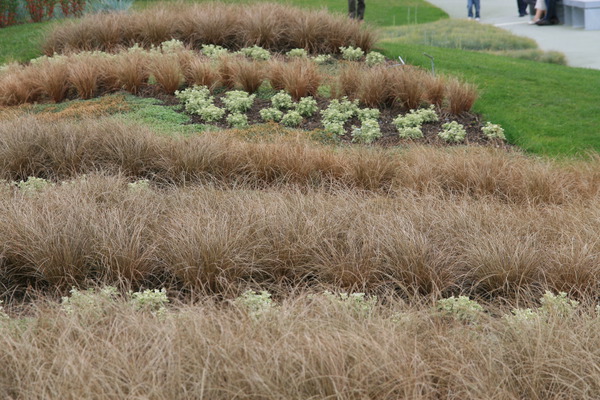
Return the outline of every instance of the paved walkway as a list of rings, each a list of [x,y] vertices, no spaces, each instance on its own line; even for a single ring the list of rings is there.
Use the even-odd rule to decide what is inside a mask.
[[[562,52],[567,58],[569,66],[600,69],[600,31],[587,31],[560,25],[546,26],[528,25],[529,17],[518,17],[516,0],[481,0],[481,23],[491,24],[510,31],[517,35],[534,39],[542,50],[548,51],[552,50]],[[432,4],[444,10],[453,18],[466,18],[467,14],[466,4],[468,0],[427,0]]]

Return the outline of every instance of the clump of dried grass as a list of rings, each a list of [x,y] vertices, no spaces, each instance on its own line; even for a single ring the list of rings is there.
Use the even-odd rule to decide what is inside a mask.
[[[99,302],[100,312],[78,311],[69,315],[56,304],[40,301],[30,308],[30,317],[18,324],[1,324],[0,342],[6,359],[0,374],[0,396],[34,398],[40,393],[51,393],[57,397],[85,397],[94,392],[110,398],[138,397],[230,399],[232,393],[244,394],[237,397],[270,399],[345,398],[395,399],[400,398],[436,399],[460,396],[465,399],[502,398],[555,398],[592,399],[600,397],[600,389],[595,368],[600,358],[599,320],[586,314],[566,318],[511,325],[501,319],[483,315],[476,326],[439,317],[432,313],[428,304],[410,306],[390,299],[387,306],[378,306],[367,316],[319,296],[300,295],[283,301],[279,309],[257,318],[232,305],[223,305],[207,299],[195,305],[178,306],[162,318],[135,310],[122,299]]]
[[[462,82],[456,78],[453,78],[448,80],[446,87],[447,97],[449,105],[449,110],[454,114],[458,115],[464,112],[469,112],[478,96],[476,87],[474,85]]]
[[[305,59],[297,59],[287,62],[283,62],[276,60],[271,61],[269,67],[269,79],[272,86],[277,90],[285,90],[296,100],[306,96],[312,96],[316,95],[319,86],[323,78],[317,67],[312,61]]]
[[[234,67],[235,71],[234,79],[236,86],[250,93],[255,93],[265,80],[266,76],[265,66],[263,62],[251,61],[241,59],[236,62]]]
[[[129,46],[136,42],[146,46],[155,45],[171,39],[178,39],[198,50],[202,44],[216,44],[231,49],[236,49],[249,45],[257,44],[273,51],[282,52],[294,48],[304,48],[312,52],[338,52],[340,46],[358,46],[369,52],[375,41],[375,35],[371,29],[340,15],[334,15],[321,11],[308,11],[278,4],[267,3],[235,5],[211,2],[199,4],[160,5],[130,14],[103,14],[85,17],[78,21],[55,27],[48,35],[43,47],[45,53],[49,55],[70,50],[110,50],[118,46]]]
[[[161,56],[153,57],[149,67],[149,72],[154,78],[161,89],[166,93],[172,95],[175,91],[179,89],[184,79],[182,71],[179,64],[179,60],[176,55],[163,55]]]

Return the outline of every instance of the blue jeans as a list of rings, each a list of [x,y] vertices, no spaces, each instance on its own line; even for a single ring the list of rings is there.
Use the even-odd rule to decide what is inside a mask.
[[[468,16],[469,18],[473,18],[473,5],[475,9],[475,18],[480,18],[480,0],[468,0],[467,4]]]

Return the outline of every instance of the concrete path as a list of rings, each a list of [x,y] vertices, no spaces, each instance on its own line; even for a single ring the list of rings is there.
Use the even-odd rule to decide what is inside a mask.
[[[569,66],[600,69],[600,31],[587,31],[560,25],[546,26],[528,25],[530,16],[518,17],[516,0],[481,0],[481,23],[491,24],[509,31],[517,35],[534,39],[542,50],[548,51],[552,50],[562,52],[567,58]],[[427,0],[432,4],[444,10],[453,18],[467,18],[466,0]]]

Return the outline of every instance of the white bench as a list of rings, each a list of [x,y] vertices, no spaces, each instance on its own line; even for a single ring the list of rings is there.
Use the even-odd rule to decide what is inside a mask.
[[[564,18],[565,25],[571,26],[575,28],[583,28],[586,30],[600,30],[600,0],[563,0]]]

